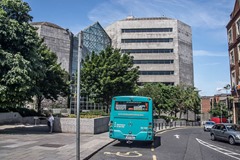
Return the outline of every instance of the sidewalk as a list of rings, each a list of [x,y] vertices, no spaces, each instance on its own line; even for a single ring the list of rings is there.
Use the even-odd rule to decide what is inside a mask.
[[[71,160],[76,160],[76,134],[64,133],[55,133],[49,134],[47,125],[27,125],[5,125],[0,127],[0,159],[9,160]],[[108,138],[108,132],[94,135],[92,134],[80,134],[80,160],[87,160],[92,155],[115,140]],[[172,128],[166,128],[158,131],[157,133],[161,132],[165,130],[170,130],[176,128],[174,127]],[[178,128],[182,127],[177,127]]]
[[[76,134],[60,133],[55,133],[49,134],[47,126],[43,125],[36,125],[38,126],[31,125],[27,126],[23,125],[5,125],[0,127],[0,159],[9,160],[31,160],[29,159],[36,160],[76,160]],[[82,160],[86,159],[93,154],[105,146],[114,141],[113,139],[108,138],[108,132],[94,135],[90,134],[80,134],[80,159]]]

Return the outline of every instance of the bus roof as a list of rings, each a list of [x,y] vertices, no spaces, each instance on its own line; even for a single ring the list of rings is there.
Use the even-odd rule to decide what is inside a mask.
[[[115,97],[115,99],[128,98],[133,98],[134,100],[134,98],[147,99],[151,99],[153,98],[142,96],[115,96],[114,98],[113,96],[113,100]]]

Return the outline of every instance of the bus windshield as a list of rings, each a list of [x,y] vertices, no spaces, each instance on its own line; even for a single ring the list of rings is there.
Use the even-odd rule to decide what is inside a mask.
[[[115,110],[118,111],[148,111],[148,106],[149,106],[148,102],[137,102],[121,101],[116,101],[115,104]]]

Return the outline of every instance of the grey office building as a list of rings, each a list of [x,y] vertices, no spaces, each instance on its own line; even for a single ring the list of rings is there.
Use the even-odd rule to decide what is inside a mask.
[[[150,18],[135,18],[131,16],[123,20],[118,21],[106,27],[105,29],[112,41],[112,47],[121,49],[121,53],[130,53],[134,57],[134,61],[135,65],[139,66],[140,74],[139,83],[155,82],[160,82],[169,85],[173,85],[184,84],[188,85],[193,86],[193,67],[192,44],[192,35],[190,26],[178,20],[164,17]]]
[[[58,63],[61,63],[61,67],[67,71],[68,72],[72,71],[71,70],[71,64],[72,46],[71,48],[72,40],[72,33],[67,29],[65,29],[55,24],[48,22],[34,22],[30,24],[33,25],[31,26],[37,27],[38,30],[37,31],[39,36],[44,39],[44,43],[57,55],[58,59]]]

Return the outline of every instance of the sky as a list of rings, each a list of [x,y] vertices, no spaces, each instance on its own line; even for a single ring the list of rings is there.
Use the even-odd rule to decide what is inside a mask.
[[[67,28],[75,34],[87,27],[98,21],[104,28],[116,21],[124,19],[131,15],[137,18],[150,17],[165,17],[177,19],[191,26],[192,30],[193,59],[194,73],[194,86],[198,89],[201,96],[212,96],[215,94],[225,93],[230,91],[218,90],[230,83],[230,77],[229,64],[227,34],[226,26],[230,19],[230,15],[234,8],[235,0],[23,0],[29,4],[32,10],[30,14],[33,18],[33,22],[50,22],[58,25],[64,28]]]

